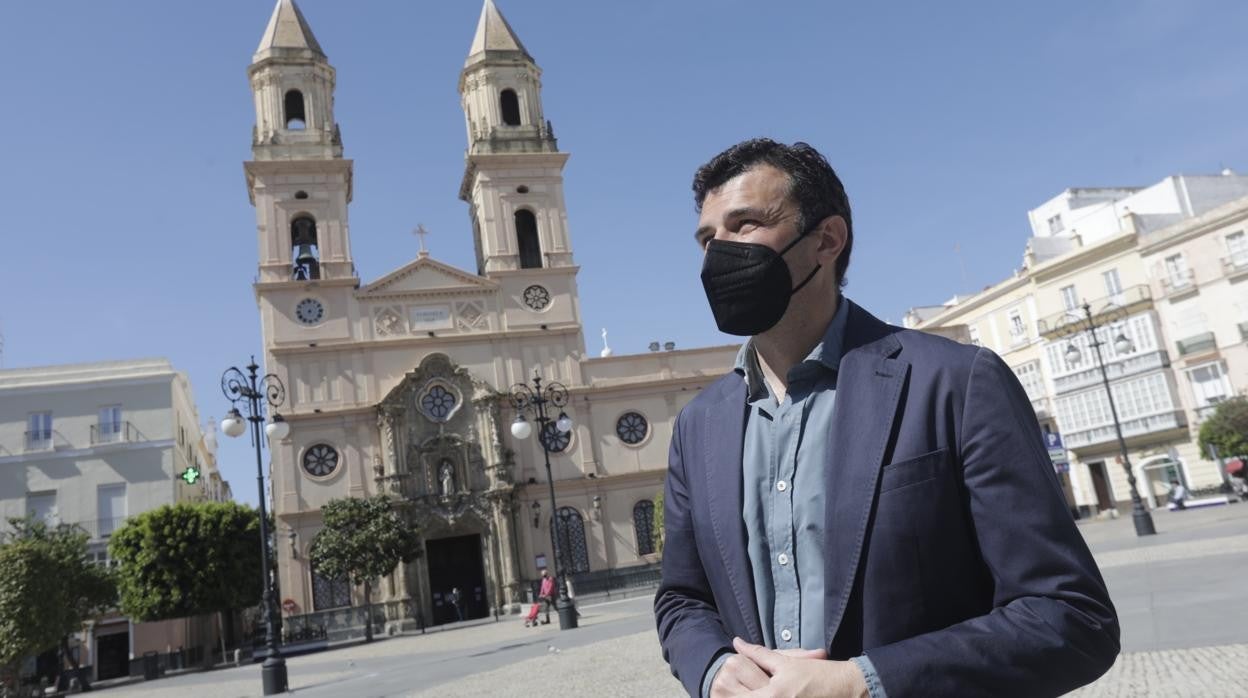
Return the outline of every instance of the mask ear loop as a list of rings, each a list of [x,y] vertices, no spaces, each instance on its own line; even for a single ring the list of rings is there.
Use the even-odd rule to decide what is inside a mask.
[[[821,269],[821,265],[817,264],[815,268],[795,287],[791,289],[790,296],[798,292],[813,279],[816,273]],[[788,245],[777,254],[781,257],[800,242],[818,226],[814,226],[803,232]]]

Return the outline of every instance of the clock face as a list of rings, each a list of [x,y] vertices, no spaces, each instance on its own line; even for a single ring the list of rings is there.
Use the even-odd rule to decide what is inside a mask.
[[[296,307],[296,316],[299,321],[306,325],[313,325],[319,323],[324,316],[324,308],[322,303],[315,299],[309,298],[305,298],[298,303]]]

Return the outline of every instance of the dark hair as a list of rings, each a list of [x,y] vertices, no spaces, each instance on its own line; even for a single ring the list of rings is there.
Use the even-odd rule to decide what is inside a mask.
[[[830,216],[839,215],[844,219],[847,231],[845,246],[836,262],[835,272],[840,286],[846,285],[846,274],[853,243],[853,230],[850,205],[842,183],[824,156],[804,141],[788,145],[763,138],[742,141],[720,153],[699,168],[695,174],[692,187],[695,195],[695,208],[700,212],[706,196],[730,180],[760,165],[770,165],[785,173],[790,181],[789,195],[799,206],[799,230],[804,230]]]

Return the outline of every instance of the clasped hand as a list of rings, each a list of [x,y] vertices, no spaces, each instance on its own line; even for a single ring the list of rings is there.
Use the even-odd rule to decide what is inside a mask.
[[[855,662],[841,661],[828,661],[826,650],[773,650],[734,637],[733,644],[736,654],[728,658],[717,673],[711,687],[711,698],[730,698],[736,696],[748,696],[752,698],[864,698],[868,695],[864,679]]]

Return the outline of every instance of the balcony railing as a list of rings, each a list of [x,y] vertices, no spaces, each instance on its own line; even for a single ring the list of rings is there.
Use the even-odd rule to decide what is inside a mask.
[[[1137,418],[1120,420],[1124,438],[1176,429],[1187,425],[1181,409],[1158,414],[1142,416]],[[1066,447],[1070,449],[1077,449],[1097,444],[1113,442],[1116,438],[1115,426],[1111,423],[1088,429],[1064,433],[1063,436]]]
[[[76,525],[86,531],[92,540],[102,540],[107,539],[123,525],[127,517],[113,517],[75,522]]]
[[[53,450],[54,446],[53,433],[51,430],[34,430],[24,432],[25,440],[25,450],[28,452]]]
[[[106,422],[91,426],[91,444],[96,445],[114,443],[124,443],[134,441],[137,433],[129,421],[121,421],[119,422]]]
[[[1111,310],[1111,306],[1123,308],[1129,315],[1152,305],[1152,293],[1148,285],[1140,284],[1125,288],[1114,294],[1089,301],[1095,319],[1100,324],[1106,314]],[[1082,323],[1086,317],[1081,307],[1070,311],[1064,310],[1050,315],[1037,321],[1038,332],[1043,336],[1052,336],[1073,322]]]
[[[1248,273],[1248,250],[1242,250],[1222,258],[1223,272],[1227,277],[1234,277]]]
[[[1215,332],[1205,332],[1191,336],[1176,342],[1177,349],[1180,356],[1185,356],[1204,353],[1215,350],[1217,348]]]
[[[1168,298],[1196,291],[1198,289],[1198,285],[1195,279],[1194,270],[1188,269],[1180,272],[1176,272],[1168,273],[1161,281],[1163,296]]]
[[[1105,363],[1106,373],[1111,381],[1124,377],[1165,368],[1170,365],[1167,352],[1159,350],[1127,357],[1123,359]],[[1103,378],[1093,356],[1090,362],[1085,360],[1082,371],[1054,378],[1054,388],[1056,393],[1065,393],[1101,384]]]

